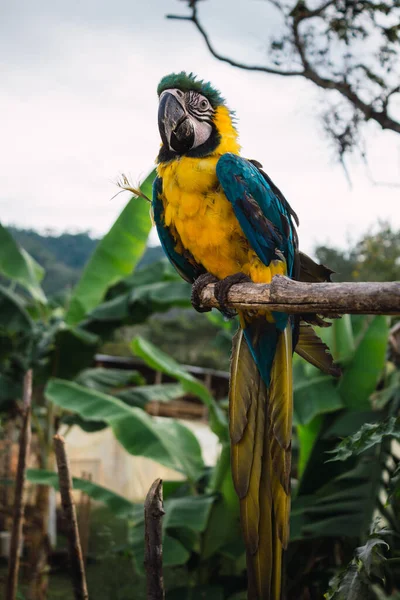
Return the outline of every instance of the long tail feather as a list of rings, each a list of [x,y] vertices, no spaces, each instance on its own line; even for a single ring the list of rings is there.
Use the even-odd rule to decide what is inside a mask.
[[[246,547],[249,587],[248,600],[281,600],[282,553],[287,546],[289,534],[290,494],[290,468],[292,413],[292,365],[291,330],[290,326],[278,336],[274,324],[264,322],[265,326],[260,326],[260,322],[246,329],[246,335],[240,329],[234,339],[231,368],[230,410],[231,459],[234,484],[240,501],[242,528]]]

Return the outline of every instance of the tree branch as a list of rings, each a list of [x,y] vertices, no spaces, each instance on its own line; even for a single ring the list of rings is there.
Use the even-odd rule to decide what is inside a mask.
[[[321,16],[324,11],[328,8],[335,3],[335,0],[328,0],[320,6],[313,10],[307,9],[304,13],[303,19],[313,18],[316,17]]]
[[[245,70],[255,71],[278,75],[291,77],[304,75],[303,71],[285,71],[265,66],[257,65],[247,65],[217,52],[211,43],[208,35],[199,21],[197,14],[197,8],[195,3],[191,4],[192,16],[167,15],[167,19],[176,20],[188,21],[193,23],[203,38],[210,53],[217,59],[222,62],[226,62],[232,66]]]
[[[26,473],[26,469],[29,455],[31,436],[31,417],[32,379],[32,369],[25,374],[23,385],[23,422],[20,437],[18,462],[16,479],[13,521],[10,544],[10,549],[6,596],[7,600],[15,600],[17,591],[19,565],[20,547],[21,543],[25,508],[24,501],[24,493]]]
[[[228,306],[239,310],[263,310],[283,312],[294,314],[316,313],[321,315],[334,313],[345,314],[380,314],[393,315],[400,314],[400,282],[370,283],[307,283],[294,281],[282,276],[275,276],[270,284],[260,284],[246,283],[233,285],[228,294]],[[203,307],[220,307],[214,295],[214,284],[210,284],[203,290],[201,298]]]
[[[144,504],[145,532],[145,558],[144,563],[146,571],[147,587],[147,600],[164,600],[165,596],[162,565],[162,525],[161,521],[164,514],[162,488],[162,479],[156,479],[150,488]]]
[[[344,78],[341,80],[334,80],[320,76],[312,67],[307,57],[305,47],[299,31],[299,26],[302,21],[310,17],[310,10],[301,11],[294,12],[292,24],[293,42],[297,50],[304,68],[303,77],[311,81],[319,87],[325,89],[337,90],[342,95],[357,109],[362,112],[366,121],[372,119],[381,125],[382,129],[389,129],[400,133],[400,123],[389,117],[385,107],[380,111],[374,109],[371,105],[364,102],[353,89],[349,83]],[[367,67],[362,68],[368,71]]]
[[[188,4],[192,12],[190,16],[167,15],[168,19],[182,20],[192,22],[203,38],[210,53],[218,60],[240,69],[261,72],[288,77],[301,76],[323,89],[328,90],[336,90],[344,97],[359,111],[363,114],[365,121],[373,120],[379,124],[382,128],[400,133],[400,122],[390,117],[387,111],[387,105],[383,104],[382,110],[377,110],[362,100],[345,78],[338,80],[330,79],[319,75],[308,60],[305,47],[299,31],[299,26],[302,21],[316,17],[321,17],[326,9],[334,4],[334,0],[328,0],[314,10],[308,9],[304,1],[299,1],[288,16],[287,23],[292,30],[293,40],[293,45],[299,56],[304,69],[287,71],[266,66],[258,65],[248,65],[235,60],[216,51],[211,42],[207,33],[199,21],[197,10],[197,0],[190,0]],[[280,4],[275,0],[269,0],[278,9]],[[396,88],[393,93],[397,92]]]
[[[71,573],[75,600],[88,600],[88,595],[85,572],[79,535],[76,512],[72,494],[72,480],[69,467],[68,458],[66,453],[64,437],[56,434],[53,438],[58,471],[60,491],[63,509],[67,526],[67,532],[71,569]]]
[[[319,87],[326,89],[335,89],[347,99],[357,109],[362,112],[366,121],[373,120],[377,122],[382,128],[394,131],[400,134],[400,123],[390,117],[385,109],[380,111],[376,110],[370,105],[361,100],[361,99],[346,81],[336,81],[325,78],[322,77],[308,66],[304,71],[304,77],[315,83]]]

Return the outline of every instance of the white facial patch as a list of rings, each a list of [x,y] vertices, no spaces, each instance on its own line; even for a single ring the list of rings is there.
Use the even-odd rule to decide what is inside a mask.
[[[201,145],[207,141],[211,134],[212,130],[212,126],[207,122],[202,121],[202,122],[198,121],[196,118],[191,116],[190,117],[194,127],[195,139],[194,143],[192,147],[195,148]]]

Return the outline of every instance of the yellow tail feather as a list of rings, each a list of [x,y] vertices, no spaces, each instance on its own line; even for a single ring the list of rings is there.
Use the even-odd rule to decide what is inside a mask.
[[[249,585],[248,600],[280,600],[282,587],[282,554],[289,541],[291,436],[292,420],[292,358],[291,329],[289,325],[279,338],[271,373],[271,382],[268,390],[260,375],[241,330],[236,335],[234,341],[231,368],[230,410],[231,456],[233,481],[240,501],[242,529],[246,547]]]

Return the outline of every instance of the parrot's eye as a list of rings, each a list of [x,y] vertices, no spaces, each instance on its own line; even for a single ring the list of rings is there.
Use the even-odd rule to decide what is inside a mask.
[[[210,118],[214,112],[212,107],[210,103],[206,97],[199,93],[195,91],[190,91],[188,101],[188,109],[191,114],[200,120],[204,120],[204,118]]]

